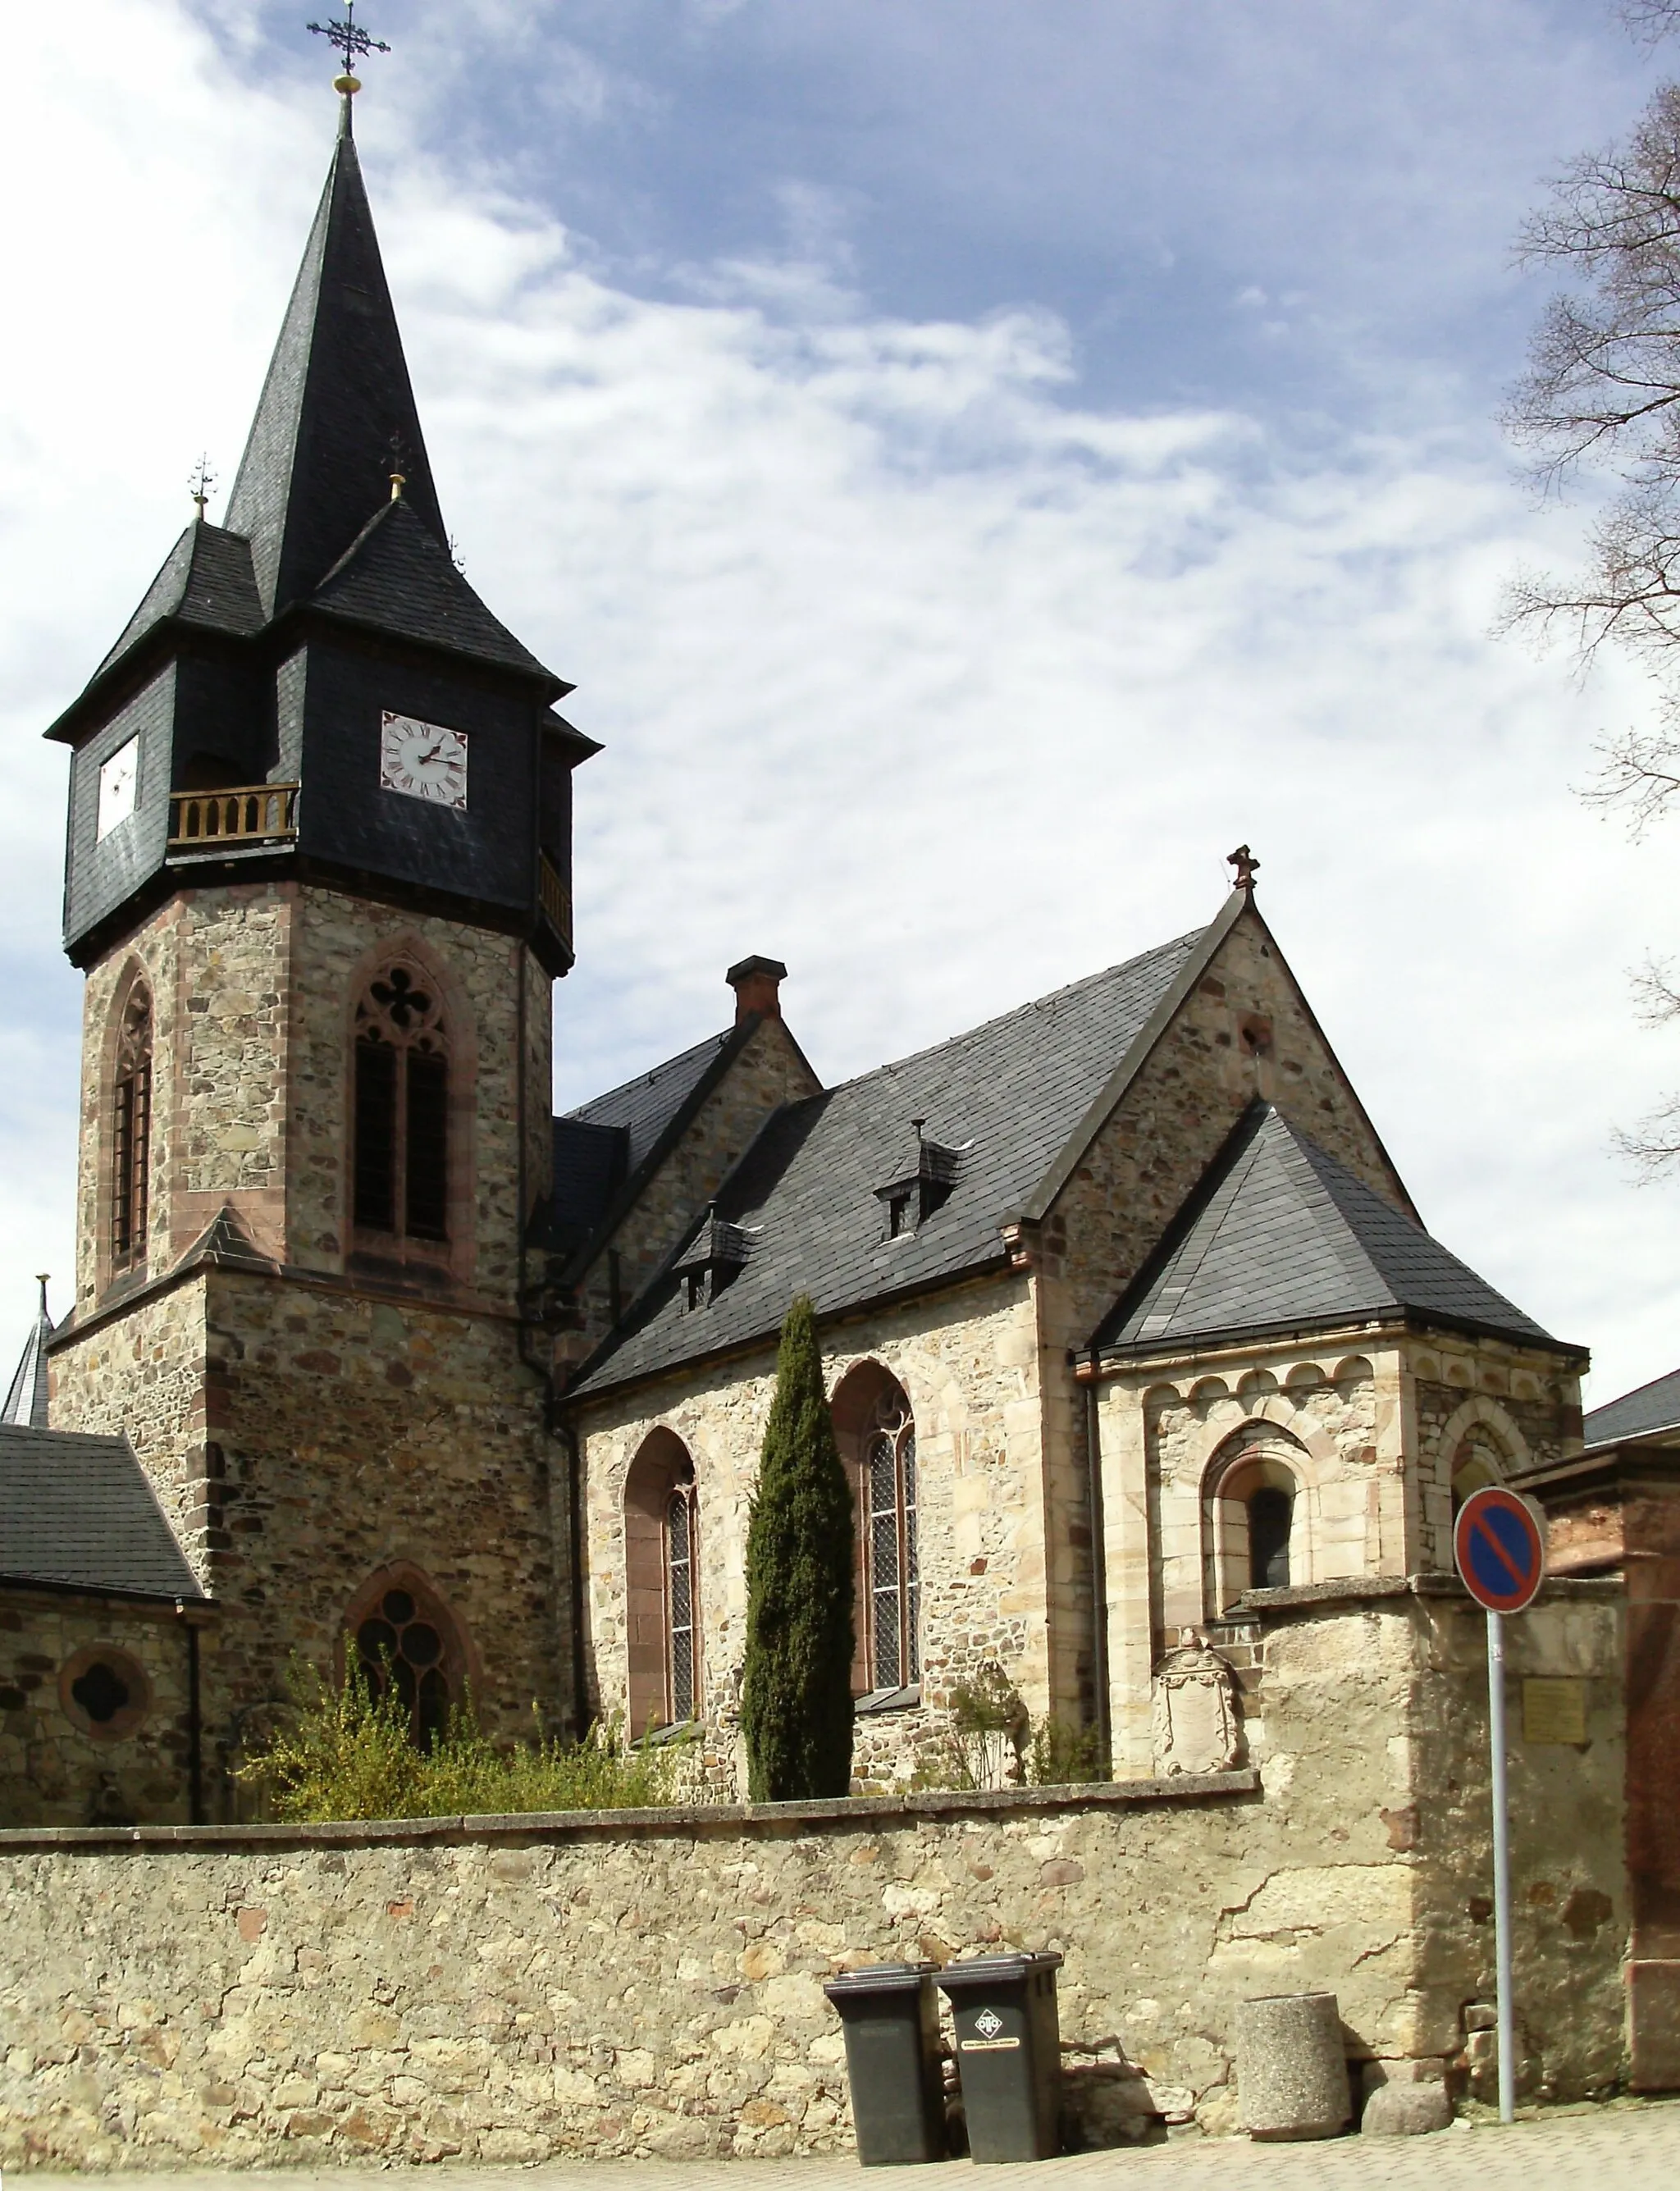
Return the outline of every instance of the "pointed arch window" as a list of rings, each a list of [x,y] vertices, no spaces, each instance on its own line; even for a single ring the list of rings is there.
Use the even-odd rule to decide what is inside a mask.
[[[425,1242],[445,1243],[448,1237],[450,1054],[447,1031],[435,982],[405,964],[396,963],[369,982],[356,1007],[354,1048],[353,1217],[357,1229]]]
[[[665,1556],[668,1701],[669,1717],[673,1723],[684,1724],[696,1716],[698,1661],[696,1647],[695,1586],[696,1518],[694,1486],[692,1480],[675,1486],[667,1502],[664,1545]]]
[[[917,1475],[915,1427],[903,1395],[896,1388],[884,1397],[878,1421],[867,1443],[863,1471],[865,1524],[864,1563],[868,1613],[868,1649],[871,1689],[893,1689],[919,1682],[920,1574],[917,1535]]]
[[[149,1206],[149,1170],[152,1098],[152,1012],[150,992],[143,982],[136,982],[129,993],[120,1022],[112,1096],[111,1151],[111,1251],[113,1268],[119,1272],[139,1267],[145,1261]]]
[[[627,1675],[630,1732],[636,1737],[663,1726],[681,1725],[698,1717],[703,1707],[698,1494],[692,1457],[676,1434],[661,1426],[649,1434],[626,1473],[624,1493]]]
[[[429,1752],[447,1727],[452,1710],[464,1700],[464,1654],[456,1626],[441,1602],[413,1573],[388,1571],[364,1590],[350,1618],[350,1638],[362,1677],[376,1699],[395,1691],[416,1747]]]

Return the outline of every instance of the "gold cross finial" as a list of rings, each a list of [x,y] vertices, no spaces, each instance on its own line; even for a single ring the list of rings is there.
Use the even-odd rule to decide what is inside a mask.
[[[202,454],[189,480],[191,498],[196,506],[198,521],[202,521],[205,518],[209,491],[215,483],[216,476],[211,469],[207,454]]]

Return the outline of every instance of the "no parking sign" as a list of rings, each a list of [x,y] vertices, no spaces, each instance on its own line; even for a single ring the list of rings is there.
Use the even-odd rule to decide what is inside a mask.
[[[1495,1894],[1499,2100],[1501,2122],[1512,2122],[1514,2114],[1514,2049],[1512,1985],[1510,1869],[1506,1778],[1503,1618],[1529,1607],[1544,1579],[1546,1545],[1543,1522],[1528,1501],[1502,1486],[1487,1486],[1467,1497],[1454,1524],[1454,1552],[1458,1572],[1471,1596],[1486,1611]]]

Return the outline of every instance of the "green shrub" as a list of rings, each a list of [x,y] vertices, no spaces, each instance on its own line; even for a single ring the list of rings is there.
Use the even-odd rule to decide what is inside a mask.
[[[1028,1761],[1028,1777],[1032,1785],[1063,1785],[1108,1781],[1112,1778],[1110,1765],[1104,1753],[1100,1729],[1095,1726],[1075,1727],[1051,1716],[1034,1728]]]
[[[749,1522],[746,1557],[748,1606],[741,1722],[748,1753],[749,1801],[787,1801],[845,1795],[849,1790],[853,1721],[851,1670],[854,1653],[854,1525],[852,1497],[838,1452],[824,1391],[812,1303],[803,1295],[793,1301],[782,1329],[777,1380]]]
[[[498,1749],[481,1732],[470,1696],[428,1753],[417,1749],[410,1738],[408,1710],[391,1691],[374,1696],[359,1665],[351,1663],[341,1687],[329,1686],[316,1668],[293,1665],[291,1707],[285,1723],[264,1749],[239,1770],[239,1778],[263,1790],[275,1817],[299,1822],[505,1814],[659,1806],[671,1801],[682,1744],[629,1745],[619,1722],[597,1722],[578,1743],[563,1744],[536,1732],[529,1743]]]

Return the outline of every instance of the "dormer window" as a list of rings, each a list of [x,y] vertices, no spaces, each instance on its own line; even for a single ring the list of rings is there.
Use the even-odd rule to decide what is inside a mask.
[[[915,1171],[874,1190],[886,1215],[886,1238],[894,1238],[916,1232],[948,1200],[954,1187],[962,1160],[972,1144],[958,1148],[929,1140],[923,1135],[924,1119],[912,1120],[917,1136],[917,1161]]]
[[[675,1268],[684,1291],[686,1311],[696,1312],[717,1297],[740,1274],[750,1251],[750,1236],[745,1228],[717,1218],[714,1211],[709,1215]]]

